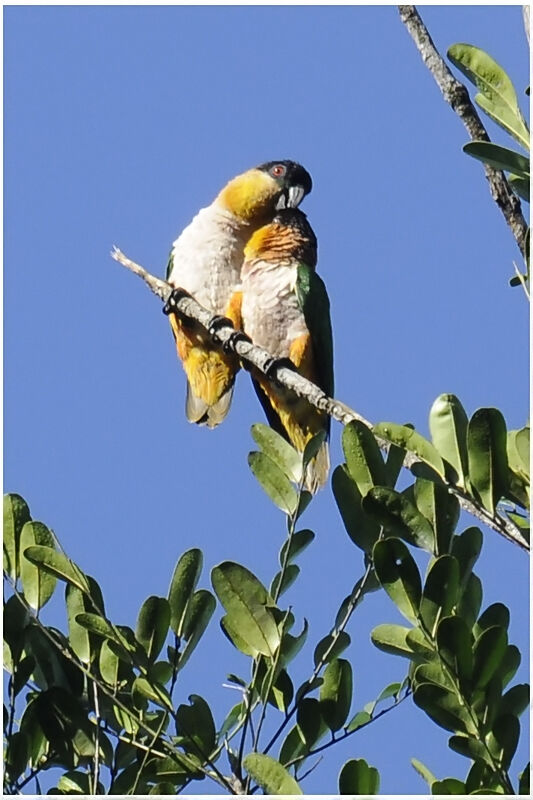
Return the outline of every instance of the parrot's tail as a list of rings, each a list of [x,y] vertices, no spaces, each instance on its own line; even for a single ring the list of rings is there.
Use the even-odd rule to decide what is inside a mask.
[[[233,383],[227,390],[218,401],[211,405],[207,403],[201,398],[194,394],[188,381],[187,385],[186,406],[186,415],[188,420],[199,425],[205,425],[210,429],[214,428],[224,420],[228,413],[231,404],[233,393]]]
[[[305,478],[305,488],[314,495],[320,488],[326,484],[330,468],[330,460],[328,443],[324,442],[314,459],[308,465]]]

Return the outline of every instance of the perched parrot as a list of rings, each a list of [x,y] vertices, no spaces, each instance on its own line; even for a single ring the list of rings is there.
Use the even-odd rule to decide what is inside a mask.
[[[241,328],[241,304],[240,275],[245,244],[256,229],[270,220],[278,208],[296,208],[312,187],[311,177],[301,165],[288,160],[267,162],[230,180],[210,206],[202,208],[173,244],[168,264],[166,278],[172,285],[184,289],[215,315],[228,317],[236,328]],[[184,320],[172,313],[169,317],[178,352],[187,376],[186,416],[189,421],[213,428],[225,418],[230,406],[236,372],[240,369],[238,359],[215,344],[196,322]]]
[[[289,359],[300,374],[319,385],[328,396],[333,396],[333,348],[328,296],[323,282],[315,271],[317,259],[317,239],[305,215],[297,209],[287,208],[277,212],[273,219],[254,233],[245,247],[245,256],[241,274],[242,282],[242,316],[243,330],[255,344],[262,346],[275,358]],[[303,451],[307,442],[322,429],[329,436],[330,418],[297,395],[272,381],[257,370],[252,370],[253,383],[270,425],[287,439],[298,451]],[[328,445],[326,440],[317,455],[309,465],[305,482],[307,488],[313,493],[326,482],[329,469]]]

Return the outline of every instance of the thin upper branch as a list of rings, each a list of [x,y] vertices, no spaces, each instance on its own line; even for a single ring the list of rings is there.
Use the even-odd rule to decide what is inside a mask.
[[[227,325],[217,325],[213,339],[228,346],[247,364],[254,366],[280,384],[306,399],[310,403],[344,425],[357,419],[372,430],[372,423],[342,402],[328,396],[316,385],[293,370],[277,362],[267,350],[241,338],[234,339],[235,329],[228,321]],[[525,550],[529,550],[529,543],[512,523],[496,514],[492,515],[472,498],[464,495],[458,487],[448,486],[449,491],[457,497],[461,506],[496,531]],[[142,278],[152,291],[166,302],[175,287],[163,280],[155,277],[141,266],[125,256],[118,248],[114,247],[111,253],[112,258]],[[208,332],[213,329],[213,315],[189,295],[184,292],[176,307],[178,313],[201,324]],[[407,451],[403,464],[407,469],[421,460],[413,453]],[[376,436],[377,442],[382,449],[387,450],[390,444]]]
[[[401,19],[412,38],[424,62],[436,81],[445,99],[462,121],[472,140],[491,141],[470,98],[466,87],[456,79],[437,50],[415,6],[403,6],[398,6]],[[501,211],[514,236],[521,253],[525,259],[525,241],[527,224],[522,213],[520,200],[511,189],[503,172],[483,164],[491,195]]]

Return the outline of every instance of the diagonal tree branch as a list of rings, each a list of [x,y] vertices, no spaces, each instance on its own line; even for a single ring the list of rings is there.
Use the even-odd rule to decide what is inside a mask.
[[[344,425],[357,419],[372,430],[372,423],[340,401],[329,397],[316,385],[274,358],[267,351],[244,338],[236,337],[238,333],[228,320],[228,324],[216,326],[216,333],[212,333],[216,318],[191,296],[184,292],[176,305],[176,312],[182,316],[197,321],[212,335],[214,340],[228,347],[240,357],[245,363],[256,367],[270,378],[304,398],[310,403]],[[462,507],[493,529],[525,550],[530,551],[529,543],[512,523],[497,514],[492,515],[471,497],[466,495],[457,487],[448,485],[448,490],[457,497]],[[175,288],[164,280],[155,277],[141,266],[124,255],[118,248],[114,247],[111,253],[113,259],[143,279],[154,293],[166,302]],[[408,469],[421,460],[413,453],[407,451],[402,465]],[[384,450],[388,450],[390,444],[376,436],[379,446]]]
[[[402,5],[398,6],[400,17],[412,38],[424,62],[436,81],[445,99],[462,121],[472,140],[490,141],[488,134],[470,98],[466,87],[456,79],[437,50],[415,6]],[[525,257],[525,241],[527,224],[522,213],[520,200],[511,189],[503,172],[483,164],[491,195],[498,206],[511,230],[524,259]]]

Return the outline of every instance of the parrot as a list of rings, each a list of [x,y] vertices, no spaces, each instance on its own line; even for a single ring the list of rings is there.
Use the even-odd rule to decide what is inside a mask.
[[[241,304],[240,277],[245,244],[256,229],[270,220],[277,209],[296,207],[312,189],[312,178],[304,167],[292,160],[269,161],[238,175],[228,182],[209,206],[201,209],[172,245],[166,276],[171,286],[185,290],[217,317],[228,318],[237,330],[241,328]],[[230,407],[236,373],[239,369],[238,358],[212,341],[212,337],[196,322],[184,319],[169,311],[168,303],[164,310],[168,314],[178,354],[187,376],[186,416],[189,421],[214,429],[226,416]]]
[[[333,345],[329,300],[324,283],[315,270],[317,259],[317,239],[304,213],[297,208],[279,209],[271,220],[253,233],[246,245],[241,275],[242,300],[241,309],[243,331],[255,344],[263,347],[276,359],[288,360],[288,366],[316,384],[331,398],[334,390]],[[305,487],[314,494],[326,482],[329,470],[329,453],[327,440],[330,432],[330,417],[307,401],[274,381],[256,368],[251,368],[252,383],[271,426],[302,453],[309,440],[320,431],[325,431],[326,438],[317,454],[307,467]]]

